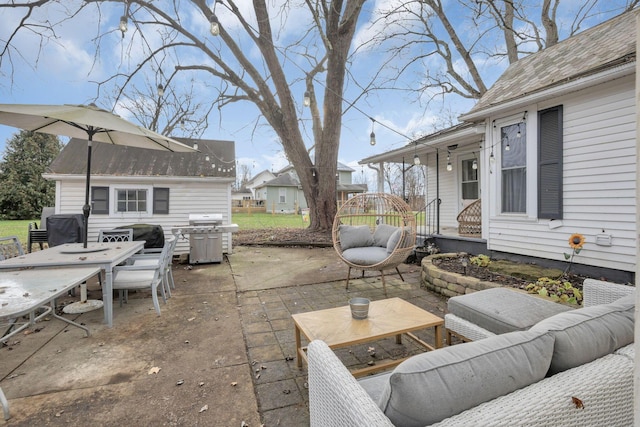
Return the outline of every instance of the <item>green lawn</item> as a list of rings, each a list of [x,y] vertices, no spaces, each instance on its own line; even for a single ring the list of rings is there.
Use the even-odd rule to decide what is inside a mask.
[[[232,215],[232,222],[238,224],[241,229],[285,228],[306,228],[309,224],[302,221],[302,215],[286,214],[254,213],[249,214],[243,213],[237,213]],[[40,220],[36,220],[20,220],[0,221],[0,237],[13,236],[17,236],[25,249],[27,245],[28,225],[31,221],[39,224]]]
[[[26,248],[27,239],[28,231],[28,224],[31,222],[35,222],[39,224],[40,220],[39,219],[35,220],[22,220],[0,221],[0,237],[12,236],[14,235],[18,237],[24,248]]]
[[[306,228],[310,224],[307,222],[303,222],[302,215],[288,214],[255,213],[248,214],[246,213],[234,213],[232,216],[231,222],[237,224],[240,229],[252,229],[275,228]]]

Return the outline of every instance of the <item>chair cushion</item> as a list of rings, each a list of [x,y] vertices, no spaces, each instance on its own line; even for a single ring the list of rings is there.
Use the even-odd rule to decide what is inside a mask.
[[[402,242],[399,241],[403,236],[403,231],[401,228],[397,228],[395,232],[389,237],[386,249],[388,253],[392,253],[396,248],[398,246],[402,248],[408,247],[411,244],[410,239],[411,234],[410,230],[405,228],[405,232],[404,237]]]
[[[532,327],[531,331],[542,333],[548,332],[555,337],[553,357],[548,375],[552,375],[589,362],[608,354],[634,341],[634,323],[635,295],[629,295],[609,304],[605,304],[587,307],[556,315],[540,322]]]
[[[343,251],[351,248],[372,246],[374,242],[372,234],[368,226],[366,225],[359,226],[339,225],[339,235],[341,248]]]
[[[376,246],[371,246],[369,247],[358,247],[345,250],[342,254],[343,258],[354,264],[365,266],[370,266],[378,263],[386,259],[388,256],[387,249]]]
[[[374,245],[386,248],[389,240],[393,233],[398,230],[398,227],[393,226],[386,224],[381,224],[376,227],[373,234]]]
[[[421,426],[430,425],[468,409],[536,382],[544,378],[550,364],[553,351],[553,338],[550,334],[520,331],[491,337],[478,341],[447,347],[415,356],[401,363],[391,374],[378,403],[380,407],[394,425],[411,426]]]
[[[493,333],[498,334],[520,330],[526,330],[542,320],[552,316],[572,309],[567,306],[514,290],[506,288],[494,288],[450,298],[447,303],[449,312]]]

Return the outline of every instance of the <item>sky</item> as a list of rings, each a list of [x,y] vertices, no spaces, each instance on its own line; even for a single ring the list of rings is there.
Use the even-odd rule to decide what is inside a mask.
[[[87,10],[73,20],[62,23],[57,30],[58,41],[43,44],[32,34],[22,31],[14,41],[20,55],[14,53],[10,64],[5,57],[0,67],[0,103],[33,104],[81,104],[90,102],[98,92],[96,82],[114,74],[135,63],[136,52],[128,49],[118,30],[103,42],[103,49],[98,62],[94,62],[96,49],[92,39],[95,26],[117,29],[122,5],[109,5],[101,8],[101,15]],[[436,100],[427,105],[413,92],[402,90],[415,85],[424,69],[416,68],[393,84],[398,89],[376,92],[362,98],[356,82],[365,82],[380,65],[385,55],[380,49],[361,49],[350,71],[353,77],[347,84],[344,96],[345,107],[358,100],[344,115],[339,161],[352,167],[369,182],[371,171],[356,164],[363,158],[404,146],[417,136],[434,132],[450,117],[456,117],[472,107],[473,101],[454,96]],[[253,176],[264,169],[279,170],[288,163],[273,131],[263,122],[255,126],[259,113],[250,103],[230,104],[220,112],[214,107],[203,138],[235,141],[237,163],[249,166]],[[364,42],[389,29],[384,22],[375,20],[377,9],[400,4],[402,0],[372,0],[365,3],[355,38],[355,44]],[[584,29],[618,13],[625,0],[601,0],[590,19],[581,27]],[[301,32],[300,25],[306,21],[293,10],[286,24],[278,35],[284,44]],[[478,62],[486,82],[490,85],[506,67],[506,62],[484,59]],[[16,11],[0,8],[0,41],[4,42],[17,21]],[[463,11],[451,14],[453,24],[463,36],[476,30]],[[558,13],[560,24],[569,27],[572,10],[583,0],[565,0]],[[6,142],[18,129],[0,125],[0,153],[4,152]],[[38,8],[34,13],[55,22],[60,11]],[[204,36],[208,38],[208,22],[201,17],[191,17]],[[432,57],[425,65],[432,73],[442,69],[442,63]],[[232,23],[221,8],[217,15],[227,30],[232,31]],[[371,146],[368,139],[373,127],[376,134],[376,146]],[[299,93],[301,103],[304,87],[293,85],[291,90]],[[308,121],[311,113],[302,109],[299,119]],[[203,83],[198,89],[204,92],[215,88]],[[455,6],[455,0],[442,0],[447,7]],[[240,6],[249,8],[249,0],[238,0]],[[532,9],[541,2],[526,1]],[[110,109],[112,105],[104,105],[99,97],[98,105]],[[285,71],[298,72],[291,64]],[[151,43],[160,41],[150,35]],[[75,4],[80,0],[70,0],[68,4]]]

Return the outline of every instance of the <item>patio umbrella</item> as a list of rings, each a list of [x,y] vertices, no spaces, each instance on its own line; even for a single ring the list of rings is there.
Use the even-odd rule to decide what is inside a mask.
[[[92,141],[143,148],[183,152],[195,152],[193,148],[172,139],[136,125],[108,111],[99,108],[93,104],[89,105],[42,105],[20,104],[0,104],[0,123],[25,130],[88,140],[85,200],[83,211],[85,223],[83,240],[84,248],[87,247],[88,220],[90,213],[90,184]]]

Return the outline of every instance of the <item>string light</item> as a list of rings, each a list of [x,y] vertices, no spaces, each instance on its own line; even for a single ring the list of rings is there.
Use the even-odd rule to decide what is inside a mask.
[[[370,134],[370,145],[373,146],[376,144],[376,137],[374,131],[374,129],[375,119],[374,119],[370,117],[370,119],[372,122],[372,130]]]
[[[127,33],[128,22],[128,18],[127,18],[129,6],[127,0],[124,0],[124,12],[122,16],[120,17],[119,26],[119,30],[120,30],[122,34],[122,38],[124,38],[126,31]]]
[[[447,154],[447,163],[446,170],[448,171],[452,171],[452,165],[450,161],[450,152],[448,149]]]
[[[478,166],[477,159],[475,152],[471,153],[474,155],[474,159],[472,163],[472,168],[473,170],[477,170]]]
[[[120,17],[119,28],[122,33],[123,39],[124,37],[124,33],[126,33],[128,28],[127,27],[128,22],[127,17],[128,16],[124,15]]]
[[[419,157],[417,154],[417,140],[414,147],[414,155],[413,162],[414,160],[414,165],[420,165],[421,162]]]
[[[214,36],[218,36],[220,33],[220,26],[215,14],[211,13],[213,14],[209,17],[210,27],[210,33]]]
[[[311,102],[310,95],[311,94],[307,91],[305,91],[304,94],[303,100],[303,104],[305,107],[309,107]]]
[[[163,97],[165,92],[162,84],[158,84],[157,89],[157,93],[159,97]]]

